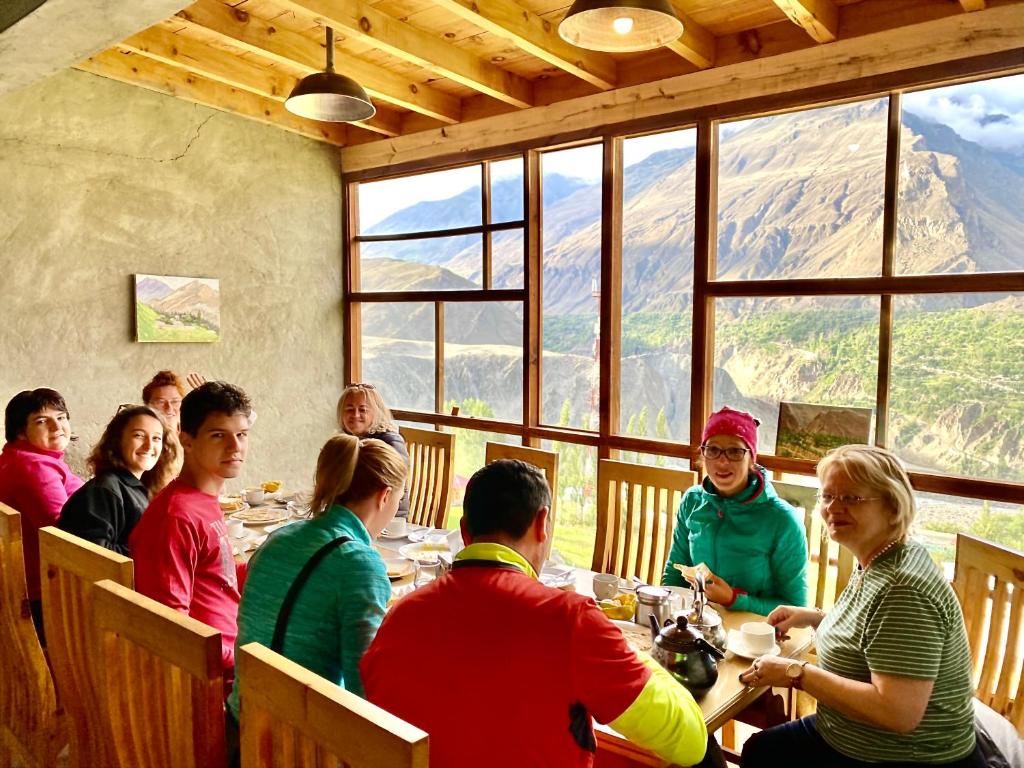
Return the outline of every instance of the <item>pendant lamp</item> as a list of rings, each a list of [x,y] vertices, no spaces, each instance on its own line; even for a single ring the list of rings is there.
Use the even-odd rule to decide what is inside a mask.
[[[654,49],[679,38],[683,32],[683,25],[673,9],[670,0],[575,0],[568,13],[558,26],[558,33],[566,41],[581,48],[609,52],[632,52]]]
[[[296,115],[316,120],[332,122],[349,122],[368,119],[374,116],[376,110],[365,90],[353,79],[334,72],[334,38],[332,28],[326,27],[326,70],[306,76],[299,82],[285,102],[286,109]]]

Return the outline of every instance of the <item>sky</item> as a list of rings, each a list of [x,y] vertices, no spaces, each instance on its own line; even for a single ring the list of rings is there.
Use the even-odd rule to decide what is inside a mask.
[[[962,137],[990,148],[1024,154],[1024,74],[971,83],[905,94],[903,98],[904,110],[951,127]],[[418,202],[446,199],[481,183],[479,165],[463,168],[361,185],[359,191],[360,225],[364,230],[395,212]],[[601,145],[594,145],[550,152],[542,155],[542,172],[579,178],[589,183],[597,182],[601,176]],[[627,168],[662,150],[689,148],[695,146],[696,132],[693,128],[627,139],[624,143],[624,163]],[[492,163],[492,181],[522,176],[521,158]],[[722,124],[723,135],[739,129],[750,121],[741,121],[733,124]]]

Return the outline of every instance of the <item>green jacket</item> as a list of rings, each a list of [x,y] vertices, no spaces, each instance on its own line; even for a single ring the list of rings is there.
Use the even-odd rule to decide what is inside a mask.
[[[258,642],[270,648],[278,614],[287,592],[304,565],[322,546],[343,535],[352,538],[319,563],[295,601],[283,646],[283,654],[291,660],[358,695],[365,695],[358,664],[382,622],[391,589],[385,565],[361,521],[349,509],[335,504],[320,517],[291,524],[273,533],[251,559],[239,606],[237,648],[249,642]],[[227,703],[233,715],[238,716],[238,677]]]
[[[747,488],[734,498],[721,497],[707,478],[703,485],[690,488],[684,495],[678,511],[672,547],[662,580],[665,585],[689,586],[672,564],[692,566],[702,562],[734,588],[748,592],[738,596],[731,609],[766,615],[778,605],[806,605],[806,580],[807,550],[803,523],[789,504],[777,496],[763,468],[757,466],[751,476]]]

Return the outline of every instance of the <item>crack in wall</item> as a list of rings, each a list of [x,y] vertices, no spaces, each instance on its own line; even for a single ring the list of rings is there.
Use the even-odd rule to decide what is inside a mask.
[[[217,116],[216,113],[208,116],[197,126],[181,152],[173,156],[165,158],[157,158],[133,155],[59,143],[35,142],[27,139],[16,137],[6,137],[0,138],[0,144],[18,144],[27,146],[54,149],[65,151],[76,151],[113,158],[128,159],[144,162],[151,162],[159,164],[175,162],[185,157],[189,152],[208,122]]]

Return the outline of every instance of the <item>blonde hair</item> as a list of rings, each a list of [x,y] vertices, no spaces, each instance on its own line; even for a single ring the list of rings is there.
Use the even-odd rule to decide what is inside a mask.
[[[393,432],[397,431],[391,412],[376,388],[369,384],[349,384],[343,391],[339,399],[336,410],[337,422],[340,429],[347,434],[343,424],[344,408],[346,399],[357,392],[364,393],[373,411],[373,416],[367,434],[370,435],[388,431]]]
[[[407,473],[406,463],[395,450],[382,441],[375,439],[360,439],[348,434],[339,434],[330,438],[321,449],[317,464],[314,490],[310,508],[313,518],[322,515],[335,504],[348,505],[368,498],[385,487],[391,488],[392,492],[401,494]]]
[[[841,446],[830,451],[817,465],[817,475],[820,481],[828,468],[837,465],[853,483],[867,487],[870,493],[879,495],[890,507],[892,517],[891,522],[898,539],[905,540],[909,534],[916,512],[916,506],[909,477],[898,458],[888,450],[874,446],[853,444]]]

